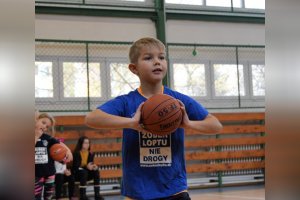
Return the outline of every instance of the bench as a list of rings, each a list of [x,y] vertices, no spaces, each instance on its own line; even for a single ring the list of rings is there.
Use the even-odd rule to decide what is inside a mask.
[[[264,173],[265,163],[264,159],[265,153],[264,147],[265,143],[265,126],[264,124],[265,116],[263,112],[256,112],[252,113],[213,113],[220,120],[223,125],[223,129],[220,133],[214,134],[204,134],[191,130],[186,129],[185,144],[185,153],[189,187],[214,186],[220,186],[236,184],[264,182]],[[85,135],[93,142],[91,148],[95,155],[95,163],[100,166],[101,178],[100,185],[113,184],[119,185],[122,177],[122,160],[121,156],[122,142],[122,130],[97,130],[86,127],[84,123],[84,115],[77,116],[56,116],[56,137],[64,138],[66,144],[73,150],[79,137]]]
[[[243,181],[247,184],[251,182],[264,182],[264,173],[265,163],[264,159],[265,153],[264,147],[265,143],[264,113],[215,113],[214,115],[220,120],[223,125],[223,131],[214,135],[206,135],[190,130],[186,130],[185,148],[186,152],[187,172],[190,177],[198,176],[205,172],[208,182],[206,185],[216,185],[221,186],[225,184],[230,185],[239,184],[243,183],[242,177],[236,178],[236,181],[231,177],[236,176],[246,176],[252,175],[254,180]],[[199,186],[199,184],[194,184],[195,186]],[[189,184],[190,188],[193,184]],[[232,179],[228,179],[229,176]]]

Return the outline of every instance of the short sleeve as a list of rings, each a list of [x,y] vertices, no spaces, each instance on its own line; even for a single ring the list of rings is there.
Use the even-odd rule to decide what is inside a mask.
[[[192,102],[195,100],[192,100],[186,107],[187,113],[189,117],[190,120],[204,120],[209,113],[208,112],[202,105],[195,101],[196,102]]]
[[[121,96],[119,96],[105,103],[100,106],[97,107],[97,109],[99,109],[109,114],[120,116],[124,116],[125,104],[126,106],[125,99]]]
[[[204,120],[209,113],[203,106],[192,98],[185,95],[184,94],[181,98],[181,100],[184,104],[186,109],[186,111],[188,115],[190,120]]]

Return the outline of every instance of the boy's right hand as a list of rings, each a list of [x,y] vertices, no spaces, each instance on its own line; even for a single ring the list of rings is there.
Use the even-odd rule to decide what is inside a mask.
[[[141,110],[144,103],[144,102],[140,104],[136,111],[134,116],[132,118],[133,122],[132,120],[132,129],[134,129],[140,132],[146,131],[141,125]]]

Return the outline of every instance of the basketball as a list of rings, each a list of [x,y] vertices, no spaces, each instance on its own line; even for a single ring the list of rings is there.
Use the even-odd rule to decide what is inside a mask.
[[[182,113],[179,102],[171,96],[163,94],[154,95],[147,100],[146,100],[141,109],[141,121],[143,128],[150,132],[154,134],[161,135],[166,135],[171,133],[175,131],[180,125],[182,121]]]
[[[62,161],[64,160],[66,156],[67,150],[64,146],[58,143],[53,145],[50,148],[50,155],[53,160],[58,161]]]

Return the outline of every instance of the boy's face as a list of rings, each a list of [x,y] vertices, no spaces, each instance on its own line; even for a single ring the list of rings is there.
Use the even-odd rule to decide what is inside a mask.
[[[151,47],[145,47],[141,49],[140,55],[138,59],[136,64],[130,64],[129,67],[131,71],[139,77],[141,82],[144,81],[154,83],[161,82],[165,75],[166,75],[167,69],[167,62],[165,57],[165,53],[163,49],[153,46],[149,46]]]

